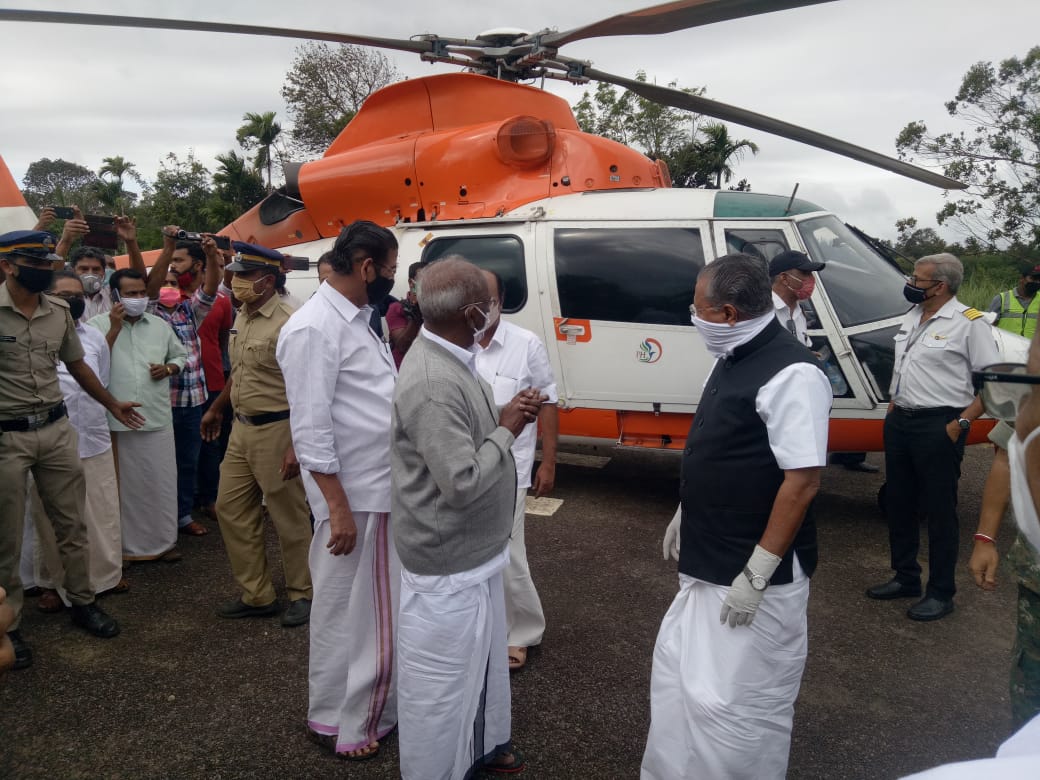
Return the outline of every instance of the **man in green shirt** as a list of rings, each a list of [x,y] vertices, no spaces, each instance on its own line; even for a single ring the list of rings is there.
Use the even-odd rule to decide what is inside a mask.
[[[147,423],[139,429],[131,430],[114,417],[108,418],[116,454],[120,488],[120,508],[124,561],[163,560],[169,562],[181,559],[175,547],[177,539],[177,497],[176,466],[169,379],[183,368],[188,355],[173,329],[162,319],[145,311],[149,303],[144,276],[139,271],[124,269],[113,274],[109,282],[114,302],[112,310],[92,318],[88,323],[104,333],[111,350],[110,387],[117,393],[128,393],[140,401]]]

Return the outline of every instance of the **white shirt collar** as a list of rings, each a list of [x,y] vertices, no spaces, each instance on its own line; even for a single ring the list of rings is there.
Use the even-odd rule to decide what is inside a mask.
[[[359,308],[345,296],[339,292],[329,284],[322,284],[318,289],[317,294],[320,295],[327,301],[341,314],[347,322],[352,322],[362,311],[371,312],[371,307],[367,305]]]
[[[476,376],[476,367],[475,360],[476,354],[473,350],[463,348],[441,337],[427,329],[424,324],[420,332],[422,336],[445,349],[459,360]]]

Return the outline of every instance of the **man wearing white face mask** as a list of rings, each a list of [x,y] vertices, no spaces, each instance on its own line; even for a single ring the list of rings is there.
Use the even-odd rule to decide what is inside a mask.
[[[172,562],[182,557],[176,549],[177,523],[176,463],[172,415],[169,396],[169,378],[178,374],[186,362],[186,352],[173,330],[160,318],[146,312],[149,304],[143,273],[130,269],[122,269],[111,276],[110,285],[114,303],[110,312],[97,315],[87,323],[104,333],[111,352],[110,387],[114,392],[134,394],[139,400],[147,423],[138,430],[131,430],[109,415],[109,419],[118,476],[123,553],[124,560],[161,560]]]
[[[662,623],[655,648],[651,684],[651,725],[642,766],[642,780],[691,780],[695,778],[783,778],[786,773],[794,706],[807,653],[806,619],[808,580],[815,568],[817,556],[815,526],[806,514],[819,486],[819,472],[825,464],[831,393],[829,382],[814,357],[775,317],[765,262],[738,253],[714,260],[698,276],[692,312],[699,335],[717,362],[704,387],[684,451],[680,484],[681,509],[671,523],[665,544],[681,533],[679,560],[680,590]]]

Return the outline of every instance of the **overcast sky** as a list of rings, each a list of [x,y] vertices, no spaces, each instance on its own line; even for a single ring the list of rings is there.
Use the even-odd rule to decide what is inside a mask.
[[[1040,42],[1040,3],[1035,0],[842,0],[657,36],[580,41],[563,49],[568,56],[591,60],[596,68],[631,77],[640,68],[659,83],[677,80],[681,86],[708,86],[707,96],[783,119],[894,156],[894,139],[906,122],[924,119],[932,130],[957,127],[943,110],[970,64],[1021,55]],[[297,44],[288,40],[196,33],[3,23],[5,66],[0,72],[0,152],[19,181],[32,161],[45,157],[66,159],[96,169],[104,156],[123,155],[151,179],[167,152],[186,153],[189,147],[212,169],[214,155],[233,148],[243,112],[274,110],[288,124],[280,90]],[[558,0],[525,0],[356,2],[244,0],[138,2],[109,0],[75,2],[8,0],[9,7],[187,18],[404,38],[426,32],[467,38],[494,27],[567,29],[652,3],[633,0],[563,3]],[[942,191],[828,153],[733,125],[732,134],[755,141],[762,151],[737,167],[737,178],[748,177],[755,191],[787,194],[800,182],[799,196],[814,201],[874,234],[892,237],[896,218],[912,215],[928,226],[942,203]],[[403,75],[413,77],[451,70],[423,63],[412,55],[389,53]],[[559,83],[550,88],[573,104],[582,96],[581,88]]]

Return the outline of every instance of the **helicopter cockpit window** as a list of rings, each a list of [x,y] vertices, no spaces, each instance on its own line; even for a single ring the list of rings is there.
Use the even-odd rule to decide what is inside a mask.
[[[774,256],[788,249],[788,244],[782,230],[760,229],[725,229],[725,235],[728,253],[742,253],[761,258],[767,262],[771,260]]]
[[[554,242],[557,282],[562,316],[581,319],[667,325],[690,325],[689,309],[697,274],[705,266],[700,230],[683,228],[567,228],[555,230]]]
[[[505,313],[514,313],[523,308],[527,299],[527,287],[523,245],[516,236],[478,236],[456,237],[435,238],[426,247],[420,260],[425,265],[448,255],[458,254],[479,267],[497,273],[505,285],[505,294],[501,309]]]
[[[842,325],[847,327],[900,316],[907,311],[908,305],[901,294],[905,281],[900,273],[856,236],[833,215],[811,219],[798,223],[798,228],[810,256],[814,260],[826,262],[826,266],[820,273],[824,289]]]

